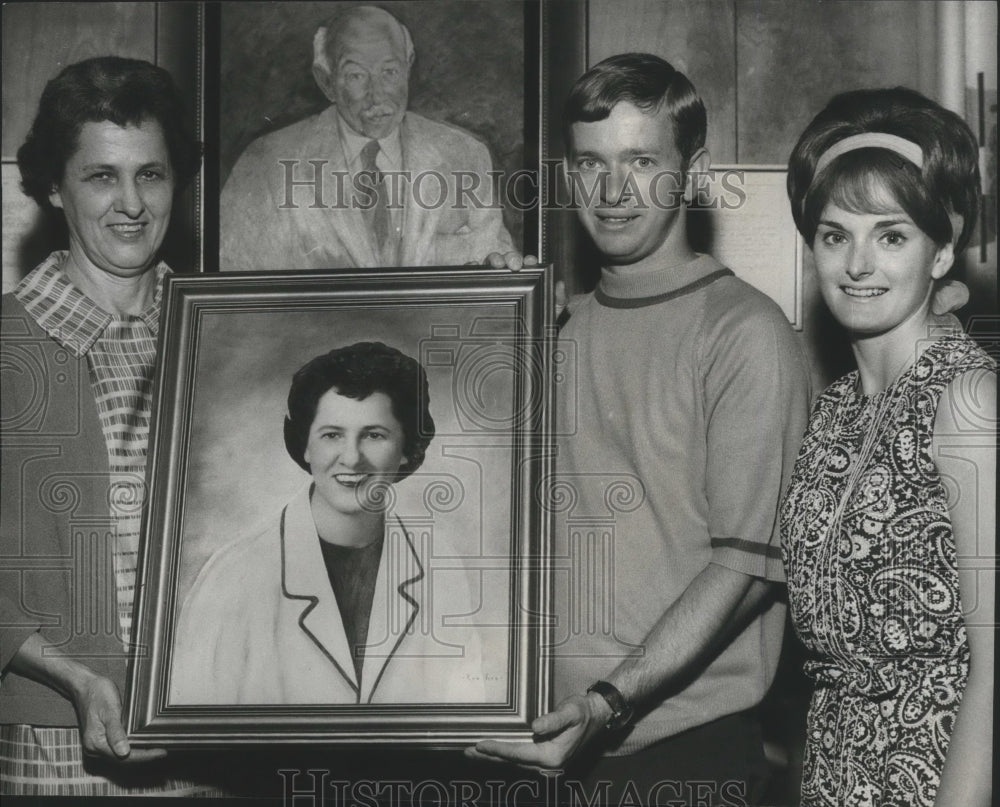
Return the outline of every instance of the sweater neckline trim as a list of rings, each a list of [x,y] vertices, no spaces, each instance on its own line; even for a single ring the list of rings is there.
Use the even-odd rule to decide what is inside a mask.
[[[724,277],[735,276],[731,269],[725,268],[720,268],[680,288],[656,295],[641,297],[615,297],[610,295],[599,286],[595,290],[595,300],[602,305],[613,308],[625,309],[638,308],[658,304],[696,291]]]

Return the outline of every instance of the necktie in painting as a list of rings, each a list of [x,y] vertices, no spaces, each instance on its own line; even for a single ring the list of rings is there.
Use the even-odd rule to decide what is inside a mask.
[[[376,158],[380,148],[378,140],[370,140],[361,151],[362,169],[371,179],[370,185],[374,190],[375,197],[373,207],[368,212],[371,227],[380,252],[384,252],[389,237],[390,217],[390,212],[388,208],[388,190],[386,186],[385,177],[376,165]]]

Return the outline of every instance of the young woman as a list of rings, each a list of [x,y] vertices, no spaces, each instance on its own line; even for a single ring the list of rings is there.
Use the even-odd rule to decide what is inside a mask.
[[[802,793],[804,805],[987,805],[990,798],[993,650],[993,572],[979,567],[991,567],[995,550],[995,362],[963,333],[955,317],[931,313],[930,297],[971,235],[976,218],[979,183],[977,143],[963,121],[918,93],[900,88],[849,92],[835,97],[804,131],[790,158],[788,189],[797,226],[813,250],[822,298],[848,335],[859,368],[832,384],[816,402],[781,513],[784,555],[793,625],[814,657],[806,666],[817,685],[809,711]]]

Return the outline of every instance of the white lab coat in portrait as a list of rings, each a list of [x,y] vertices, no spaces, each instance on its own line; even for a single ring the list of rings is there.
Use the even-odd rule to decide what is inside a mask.
[[[176,629],[169,687],[171,704],[328,704],[484,702],[485,691],[480,638],[474,628],[444,624],[476,610],[463,573],[453,569],[447,573],[448,584],[431,586],[427,565],[399,518],[387,516],[384,543],[377,574],[361,678],[357,679],[340,612],[328,575],[311,512],[308,487],[299,492],[264,531],[248,539],[238,539],[219,550],[203,568],[185,602]]]

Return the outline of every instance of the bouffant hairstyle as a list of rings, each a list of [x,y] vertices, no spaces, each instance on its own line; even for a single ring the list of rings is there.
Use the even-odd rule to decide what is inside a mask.
[[[653,113],[665,106],[673,123],[674,141],[686,170],[696,152],[704,146],[707,132],[707,116],[703,102],[687,77],[660,57],[646,53],[626,53],[610,57],[600,62],[585,73],[574,84],[565,106],[563,135],[567,150],[571,150],[571,124],[579,122],[593,122],[607,119],[616,104],[626,101],[645,111]]]
[[[149,119],[157,121],[163,132],[175,181],[175,193],[181,191],[199,171],[202,145],[195,140],[185,125],[184,104],[170,75],[166,70],[144,61],[111,56],[85,60],[68,66],[47,84],[42,94],[37,114],[26,140],[17,153],[23,191],[44,208],[51,208],[49,197],[62,181],[67,163],[78,148],[79,136],[85,123],[109,121],[123,127],[130,125],[137,126]]]
[[[396,349],[379,342],[360,342],[332,350],[309,361],[294,374],[287,401],[288,413],[284,422],[284,436],[286,448],[292,459],[308,473],[310,468],[304,457],[308,439],[320,398],[332,389],[342,396],[362,400],[378,391],[390,398],[393,415],[403,427],[404,437],[403,453],[405,460],[399,471],[399,479],[404,478],[419,468],[436,431],[429,407],[429,392],[425,369],[419,362]]]
[[[959,117],[914,90],[900,87],[857,90],[836,95],[802,133],[790,157],[787,187],[795,223],[808,244],[812,244],[823,209],[831,202],[854,213],[884,213],[886,192],[911,217],[916,225],[939,246],[954,242],[956,252],[966,247],[976,224],[979,202],[978,144],[967,124]],[[874,145],[844,151],[817,170],[823,154],[845,138],[868,133],[879,133],[896,136],[920,148],[922,166],[891,148]],[[950,214],[962,216],[961,232],[953,232]]]

